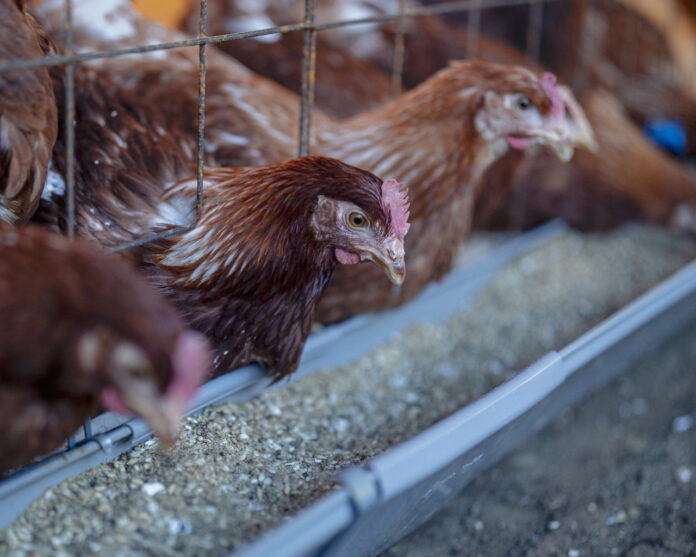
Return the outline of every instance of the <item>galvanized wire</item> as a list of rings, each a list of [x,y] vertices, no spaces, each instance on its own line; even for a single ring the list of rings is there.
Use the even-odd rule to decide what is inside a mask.
[[[405,37],[406,15],[406,0],[399,0],[399,18],[397,22],[396,32],[394,42],[394,52],[392,69],[391,84],[392,96],[397,97],[401,94],[403,83],[403,74],[405,54]]]
[[[65,164],[66,171],[65,176],[67,200],[66,214],[67,224],[67,236],[72,239],[75,233],[75,180],[74,171],[75,149],[75,104],[74,81],[74,64],[68,62],[66,66],[65,79],[65,113],[66,159]],[[65,50],[68,55],[73,54],[72,0],[65,0]]]
[[[467,23],[467,36],[466,59],[473,59],[477,57],[481,20],[481,0],[473,0],[474,7],[469,11]]]
[[[526,58],[527,64],[533,67],[537,67],[540,54],[542,26],[543,24],[543,3],[538,0],[534,0],[529,7],[530,10],[526,38],[527,43],[526,48]]]
[[[305,0],[305,16],[303,25],[305,30],[303,49],[302,79],[298,153],[299,158],[310,154],[311,131],[311,119],[313,110],[316,73],[316,16],[317,0]]]
[[[199,45],[198,106],[197,149],[197,160],[196,173],[197,183],[195,211],[194,221],[186,226],[174,227],[160,233],[135,240],[116,247],[114,251],[118,252],[126,250],[154,241],[186,232],[194,228],[199,221],[203,207],[203,196],[205,153],[205,103],[207,60],[207,43],[203,42]],[[199,38],[205,38],[207,34],[207,0],[200,0],[199,31]]]
[[[246,32],[241,32],[194,38],[183,40],[139,46],[68,55],[69,54],[41,58],[21,59],[0,63],[0,72],[28,68],[62,65],[108,58],[147,53],[163,50],[169,50],[186,47],[199,46],[205,44],[217,43],[241,39],[250,38],[305,29],[305,23],[287,25]]]
[[[203,174],[204,164],[205,142],[204,134],[205,130],[205,106],[206,78],[207,60],[206,51],[207,43],[202,43],[199,48],[198,114],[197,145],[197,184],[196,205],[195,220],[191,226],[198,222],[202,208],[203,202]],[[200,0],[200,7],[199,36],[201,39],[207,35],[207,0]]]

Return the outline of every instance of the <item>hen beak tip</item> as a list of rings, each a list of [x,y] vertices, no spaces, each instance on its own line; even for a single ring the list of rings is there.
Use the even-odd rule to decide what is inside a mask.
[[[401,286],[405,278],[406,272],[405,265],[403,259],[401,261],[389,264],[390,265],[385,266],[385,271],[390,281],[393,284],[397,286]]]
[[[561,161],[565,163],[570,161],[574,154],[574,147],[566,143],[560,142],[554,145],[553,149],[557,156]]]
[[[595,154],[599,149],[599,145],[594,137],[587,137],[583,139],[578,141],[577,145],[582,148]]]
[[[556,131],[540,137],[542,138],[542,143],[551,149],[562,162],[567,162],[572,159],[576,145],[577,145],[568,134]]]
[[[162,448],[169,449],[173,448],[176,443],[180,429],[183,415],[183,408],[174,401],[163,398],[153,402],[146,408],[138,408],[137,412],[148,422],[154,433],[157,437]]]

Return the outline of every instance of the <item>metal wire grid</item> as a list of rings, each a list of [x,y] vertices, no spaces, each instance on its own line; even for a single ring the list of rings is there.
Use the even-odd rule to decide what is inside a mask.
[[[66,204],[67,236],[73,238],[75,234],[75,90],[74,65],[86,61],[194,46],[199,46],[196,209],[194,221],[188,225],[172,228],[155,235],[145,236],[117,247],[116,252],[192,230],[198,222],[203,206],[203,193],[205,138],[206,49],[208,44],[304,30],[298,148],[298,156],[307,156],[311,149],[311,122],[314,106],[314,95],[316,71],[316,39],[318,31],[371,23],[396,22],[396,29],[392,75],[392,91],[395,97],[401,93],[405,53],[404,39],[407,19],[422,16],[462,12],[469,12],[467,57],[474,57],[477,53],[481,10],[493,8],[530,5],[530,13],[527,32],[527,59],[531,66],[538,62],[544,3],[563,0],[459,0],[418,7],[409,7],[406,0],[399,0],[399,12],[318,24],[316,20],[317,0],[305,0],[304,18],[302,22],[252,31],[230,33],[211,36],[207,35],[207,0],[200,0],[200,20],[198,37],[185,40],[109,50],[76,54],[73,47],[73,0],[65,0],[65,23],[64,54],[50,57],[12,60],[0,63],[0,72],[21,69],[65,65],[65,105],[64,120],[66,143]],[[91,421],[84,423],[84,442],[92,438]],[[77,446],[76,437],[68,439],[68,451]]]
[[[322,30],[371,23],[397,22],[392,78],[392,89],[395,95],[400,94],[404,59],[404,45],[405,23],[408,18],[459,12],[471,12],[467,56],[473,57],[477,49],[481,9],[512,6],[530,5],[531,12],[527,36],[528,45],[527,52],[530,63],[535,64],[538,58],[541,30],[543,3],[562,0],[461,0],[414,8],[406,7],[406,0],[401,0],[398,14],[384,14],[363,18],[338,21],[320,24],[316,24],[317,0],[305,0],[305,16],[303,22],[258,30],[207,36],[207,0],[200,0],[199,37],[186,40],[104,51],[75,54],[73,48],[73,0],[65,0],[65,42],[63,55],[34,59],[20,59],[0,63],[0,72],[20,69],[62,65],[66,65],[65,84],[66,185],[67,235],[73,238],[75,231],[74,123],[75,115],[74,78],[74,64],[98,59],[194,46],[199,46],[199,77],[196,214],[193,222],[185,226],[170,229],[159,234],[144,237],[117,247],[116,251],[128,249],[145,243],[191,230],[198,222],[203,202],[202,196],[205,143],[204,135],[205,121],[206,48],[208,44],[304,30],[303,64],[298,149],[298,157],[310,154],[311,141],[310,132],[314,101],[317,33]]]

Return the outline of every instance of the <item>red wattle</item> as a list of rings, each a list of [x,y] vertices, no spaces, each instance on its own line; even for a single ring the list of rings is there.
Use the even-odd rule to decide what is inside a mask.
[[[105,387],[101,393],[101,402],[105,409],[109,411],[123,413],[129,413],[131,409],[129,409],[116,389],[112,387]]]
[[[339,263],[346,264],[356,264],[360,262],[360,256],[353,252],[339,248],[335,248],[335,256]]]
[[[509,135],[507,137],[507,141],[510,146],[511,147],[518,150],[525,150],[530,147],[533,142],[533,139],[527,137],[523,137],[519,136]]]

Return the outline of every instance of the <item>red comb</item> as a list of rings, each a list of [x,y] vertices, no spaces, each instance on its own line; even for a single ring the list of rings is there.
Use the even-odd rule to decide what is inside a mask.
[[[541,85],[545,92],[552,102],[552,107],[551,111],[553,119],[560,121],[565,119],[565,106],[560,94],[558,86],[556,84],[557,80],[555,75],[551,73],[545,73],[541,76],[540,81]]]
[[[399,239],[403,239],[407,232],[410,226],[408,222],[409,214],[409,207],[406,188],[402,189],[402,185],[394,180],[389,180],[382,183],[382,203],[383,209],[391,216],[391,232],[396,235]]]

